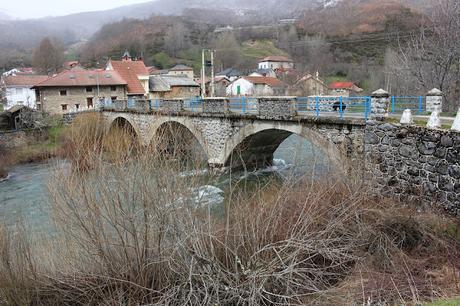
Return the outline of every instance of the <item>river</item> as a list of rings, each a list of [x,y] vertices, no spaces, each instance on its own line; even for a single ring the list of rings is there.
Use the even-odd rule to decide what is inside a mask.
[[[47,182],[57,164],[66,165],[52,160],[45,163],[19,165],[11,170],[7,179],[0,182],[0,221],[12,228],[19,221],[24,221],[28,229],[36,233],[48,232],[51,226],[50,211],[50,201],[47,189]],[[309,141],[294,134],[280,145],[274,156],[275,160],[273,167],[262,169],[253,173],[238,173],[237,177],[249,180],[275,175],[282,177],[292,174],[297,175],[306,175],[317,178],[327,173],[330,165],[329,161],[323,152],[312,145]],[[223,177],[215,186],[205,186],[197,191],[198,196],[206,198],[205,202],[213,203],[222,201],[224,194],[222,190],[227,179]]]

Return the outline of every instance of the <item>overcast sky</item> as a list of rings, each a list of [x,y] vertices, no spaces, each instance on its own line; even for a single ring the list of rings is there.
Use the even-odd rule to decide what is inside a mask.
[[[136,3],[148,2],[148,0],[0,0],[0,11],[4,12],[11,16],[22,19],[29,18],[36,18],[48,16],[57,16],[70,14],[80,12],[100,10],[103,10]]]

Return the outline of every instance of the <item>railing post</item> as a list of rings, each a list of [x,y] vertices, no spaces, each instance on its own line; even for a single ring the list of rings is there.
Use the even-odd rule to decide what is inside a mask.
[[[365,119],[367,120],[369,116],[369,114],[371,103],[371,99],[370,97],[366,97],[365,100]]]
[[[319,103],[319,98],[317,95],[315,101],[315,106],[316,116],[318,117],[320,116]]]
[[[389,93],[382,89],[380,89],[372,93],[371,98],[371,118],[376,119],[382,119],[388,117],[388,110],[390,101]]]
[[[395,95],[394,97],[393,95],[391,98],[391,113],[395,113],[396,99]]]
[[[435,88],[433,89],[427,93],[426,100],[426,111],[431,113],[433,112],[437,112],[441,113],[442,111],[443,97],[443,93],[438,89]]]
[[[423,113],[423,96],[420,96],[419,98],[418,113],[421,114]]]
[[[343,119],[343,98],[344,97],[340,96],[339,101],[339,111],[340,119]]]
[[[242,113],[245,114],[246,112],[246,98],[244,95],[242,98]]]

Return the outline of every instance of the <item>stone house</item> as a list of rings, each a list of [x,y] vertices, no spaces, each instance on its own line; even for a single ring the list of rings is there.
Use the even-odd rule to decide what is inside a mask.
[[[355,96],[363,92],[363,90],[352,82],[334,82],[329,85],[329,90],[330,90],[329,94],[333,96],[339,96],[348,97]]]
[[[163,99],[186,98],[199,97],[201,92],[200,89],[200,85],[193,80],[187,77],[181,76],[157,75],[151,75],[150,78],[150,85],[149,83],[150,90],[149,99]]]
[[[126,81],[127,85],[127,94],[128,98],[144,98],[148,97],[149,93],[149,69],[147,68],[142,60],[135,60],[130,58],[129,53],[125,53],[121,61],[110,60],[107,65],[106,70],[109,71],[113,71],[117,72],[122,79]]]
[[[293,86],[289,88],[289,95],[298,96],[317,96],[328,95],[329,89],[325,81],[320,78],[318,73],[314,76],[308,73],[296,81]]]
[[[175,76],[185,76],[190,79],[194,79],[194,73],[193,68],[187,66],[185,65],[179,64],[175,66],[168,71],[168,75]]]
[[[275,70],[280,69],[294,69],[294,64],[293,60],[287,57],[283,56],[269,56],[260,60],[258,64],[258,68],[261,69],[271,69]]]
[[[32,88],[34,85],[44,81],[49,77],[45,75],[40,75],[13,74],[2,77],[1,82],[3,101],[6,109],[9,109],[17,105],[23,105],[36,110],[36,97],[35,92]]]
[[[56,75],[42,82],[37,84],[33,87],[37,98],[37,108],[52,114],[60,114],[79,109],[96,107],[98,102],[102,99],[118,100],[127,98],[127,83],[116,71],[94,70],[85,70],[73,71],[69,70]]]
[[[247,77],[243,77],[229,84],[226,91],[227,96],[284,96],[286,93],[287,85],[283,82],[275,78],[268,77],[248,76]]]

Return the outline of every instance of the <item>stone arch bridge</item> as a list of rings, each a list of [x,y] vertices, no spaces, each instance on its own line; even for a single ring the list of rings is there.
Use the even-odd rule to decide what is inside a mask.
[[[453,131],[412,126],[404,126],[387,122],[389,103],[389,95],[383,91],[377,91],[368,101],[370,105],[365,105],[364,113],[347,112],[339,114],[333,112],[318,114],[319,108],[316,108],[316,113],[299,111],[294,98],[269,97],[255,99],[252,103],[241,108],[233,108],[229,99],[207,99],[198,103],[181,100],[159,101],[117,101],[101,107],[101,114],[106,122],[107,130],[116,122],[130,125],[141,144],[148,145],[164,124],[174,124],[189,131],[200,144],[207,155],[208,163],[214,167],[233,166],[235,160],[248,166],[261,167],[271,163],[276,149],[289,135],[296,134],[306,138],[325,152],[331,161],[340,166],[347,173],[354,169],[364,176],[372,193],[391,196],[403,200],[413,199],[426,205],[439,205],[456,215],[460,215],[460,134]]]

